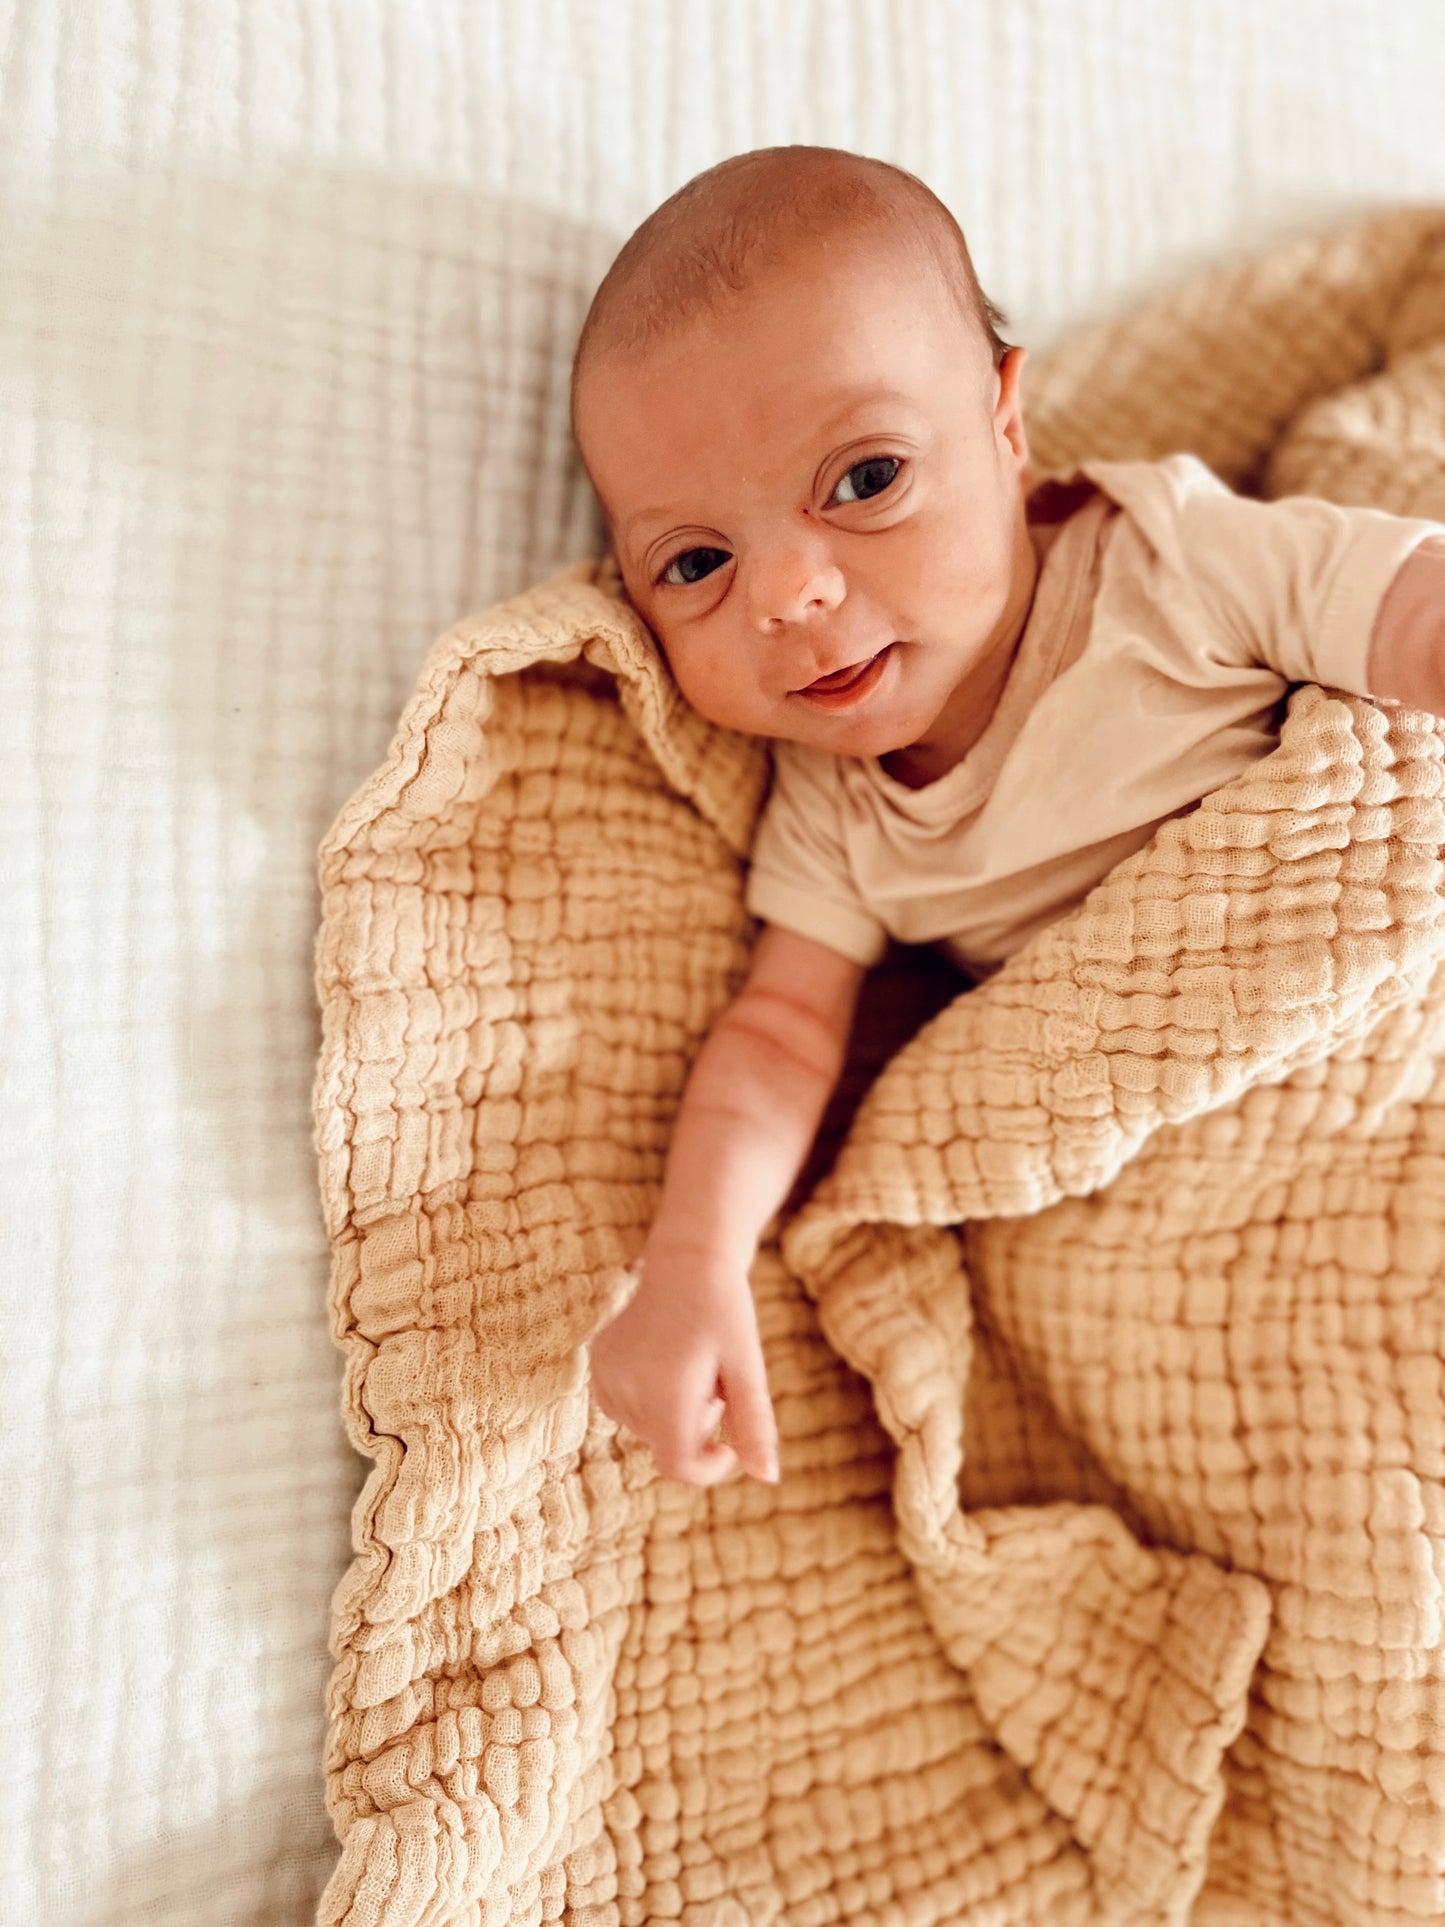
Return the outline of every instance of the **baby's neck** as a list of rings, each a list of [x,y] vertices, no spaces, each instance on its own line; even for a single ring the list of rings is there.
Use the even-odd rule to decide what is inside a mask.
[[[961,762],[984,734],[995,713],[1017,653],[1018,637],[1011,647],[1001,654],[986,687],[981,687],[962,724],[948,732],[947,740],[934,741],[929,738],[878,758],[881,767],[892,778],[911,789],[918,790],[940,779]]]

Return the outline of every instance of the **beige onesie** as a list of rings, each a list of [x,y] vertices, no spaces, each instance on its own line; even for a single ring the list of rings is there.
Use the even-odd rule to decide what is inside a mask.
[[[895,781],[874,760],[837,758],[790,743],[774,744],[775,782],[756,838],[746,900],[754,916],[822,942],[865,966],[877,962],[891,937],[910,944],[938,943],[976,977],[987,973],[1147,841],[1163,820],[1188,809],[1274,747],[1288,684],[1310,681],[1366,695],[1366,657],[1378,604],[1409,551],[1445,526],[1301,497],[1266,504],[1233,495],[1197,458],[1181,454],[1159,462],[1089,462],[1069,482],[1045,482],[1029,498],[1029,525],[1042,559],[1033,607],[995,714],[964,760],[935,782],[916,790]]]

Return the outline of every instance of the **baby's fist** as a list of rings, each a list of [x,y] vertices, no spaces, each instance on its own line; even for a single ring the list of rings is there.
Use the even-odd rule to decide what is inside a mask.
[[[736,1466],[771,1484],[778,1480],[777,1434],[747,1275],[710,1259],[710,1254],[653,1237],[644,1254],[639,1285],[626,1307],[594,1337],[591,1347],[592,1390],[600,1409],[648,1445],[661,1475],[701,1487],[716,1484]],[[722,1419],[727,1440],[712,1437]]]

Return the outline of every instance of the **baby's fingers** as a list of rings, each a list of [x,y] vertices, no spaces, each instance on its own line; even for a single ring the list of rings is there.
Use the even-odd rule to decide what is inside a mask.
[[[652,1446],[654,1463],[660,1475],[678,1482],[701,1487],[712,1486],[727,1477],[737,1464],[737,1457],[730,1445],[720,1440],[708,1439],[681,1449],[661,1442]]]
[[[621,1416],[621,1422],[649,1447],[657,1472],[664,1478],[704,1488],[718,1483],[732,1471],[738,1461],[730,1445],[714,1437],[723,1414],[723,1401],[716,1393],[716,1371],[712,1376],[713,1394],[708,1396],[699,1385],[676,1387],[665,1407],[646,1410],[632,1408]]]
[[[767,1386],[765,1365],[759,1348],[740,1361],[723,1364],[719,1376],[727,1408],[726,1433],[744,1470],[763,1482],[777,1483],[780,1477],[777,1426]]]
[[[719,1381],[715,1380],[715,1393],[693,1409],[678,1450],[653,1453],[659,1469],[666,1476],[701,1487],[717,1484],[731,1473],[738,1463],[736,1454],[729,1443],[718,1435],[725,1412]]]

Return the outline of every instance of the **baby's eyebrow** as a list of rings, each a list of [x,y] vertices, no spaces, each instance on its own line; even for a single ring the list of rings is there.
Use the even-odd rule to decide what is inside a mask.
[[[637,511],[624,520],[616,533],[624,540],[630,539],[639,527],[651,522],[665,523],[675,518],[675,510],[651,508]]]
[[[833,412],[823,419],[823,432],[834,432],[851,417],[870,407],[887,405],[917,411],[918,405],[915,398],[897,389],[869,387],[846,391],[836,397]]]

